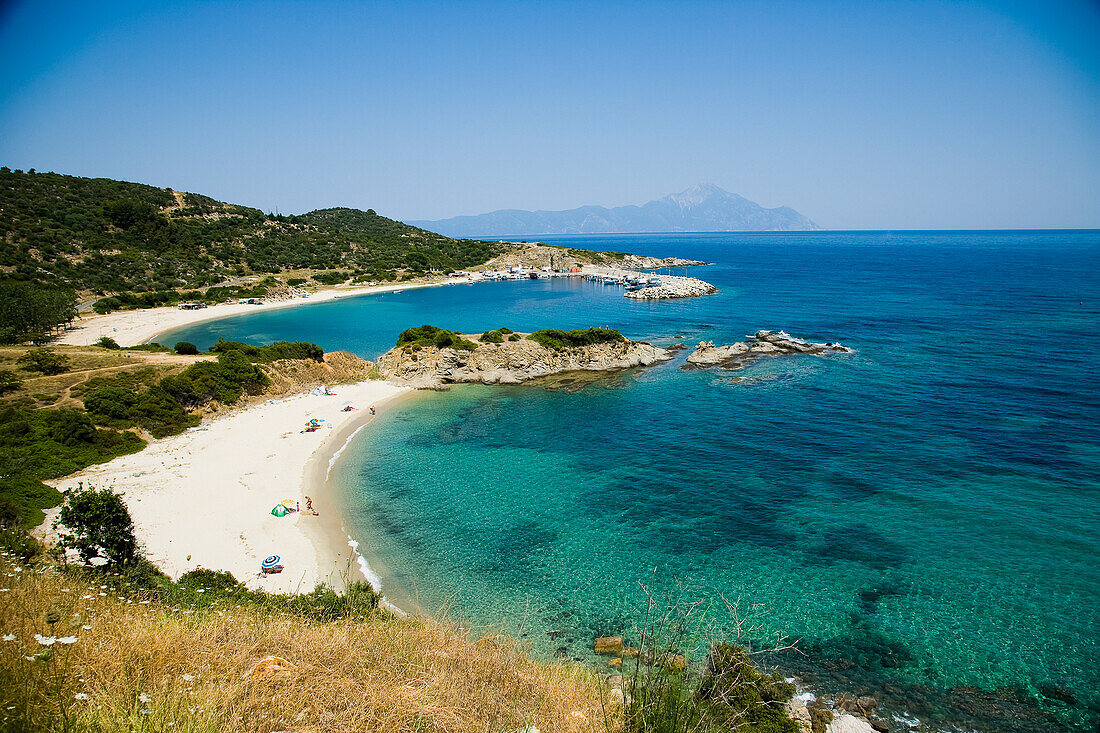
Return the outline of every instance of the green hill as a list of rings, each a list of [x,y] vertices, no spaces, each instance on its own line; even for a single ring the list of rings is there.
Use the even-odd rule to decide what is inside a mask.
[[[201,288],[239,275],[297,270],[341,270],[370,279],[392,279],[397,270],[415,274],[466,268],[482,263],[506,249],[500,243],[448,238],[377,215],[373,210],[325,209],[294,216],[273,216],[253,208],[220,202],[202,195],[107,179],[18,171],[0,167],[0,279],[47,284],[98,294],[126,291],[143,292]]]

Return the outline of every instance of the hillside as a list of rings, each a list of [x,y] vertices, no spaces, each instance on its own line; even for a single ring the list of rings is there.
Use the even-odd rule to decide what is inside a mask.
[[[348,278],[356,275],[379,280],[394,279],[398,271],[417,274],[435,270],[447,271],[475,266],[508,249],[499,243],[451,239],[377,215],[374,211],[334,208],[292,216],[272,216],[253,208],[220,202],[203,195],[114,180],[18,171],[0,167],[0,275],[1,279],[46,283],[97,294],[130,290],[138,292],[204,287],[246,274],[307,270],[341,270]]]
[[[596,233],[682,232],[797,230],[814,230],[819,228],[814,222],[789,207],[766,208],[739,195],[730,193],[712,184],[704,184],[637,206],[625,206],[610,208],[599,206],[585,206],[563,211],[541,211],[501,210],[476,216],[463,216],[437,221],[416,221],[411,223],[453,236],[490,236]]]

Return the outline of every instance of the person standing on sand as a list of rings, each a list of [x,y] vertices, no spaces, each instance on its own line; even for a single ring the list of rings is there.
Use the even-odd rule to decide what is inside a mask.
[[[372,404],[369,409],[372,416],[376,414],[375,408]]]

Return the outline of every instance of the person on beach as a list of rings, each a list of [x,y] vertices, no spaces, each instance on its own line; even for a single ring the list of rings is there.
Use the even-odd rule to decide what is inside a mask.
[[[375,415],[376,413],[375,407],[373,405],[369,408],[371,416],[372,415]]]

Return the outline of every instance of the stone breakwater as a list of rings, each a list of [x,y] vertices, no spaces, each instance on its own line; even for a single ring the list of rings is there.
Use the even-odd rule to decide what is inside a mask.
[[[636,270],[595,266],[584,266],[583,271],[584,275],[591,279],[601,280],[607,284],[627,287],[623,296],[634,299],[670,299],[702,296],[717,292],[717,287],[697,278],[641,272]]]
[[[479,343],[475,350],[429,347],[396,347],[380,357],[375,365],[381,376],[396,383],[420,389],[445,389],[447,385],[458,383],[517,384],[539,378],[571,371],[613,371],[654,364],[671,358],[671,351],[645,343],[626,340],[557,349],[548,348],[521,336],[519,340],[500,343]]]
[[[740,368],[764,356],[779,356],[791,354],[806,354],[818,356],[837,353],[853,353],[853,350],[838,343],[816,343],[792,336],[783,331],[773,331],[761,330],[756,333],[752,339],[727,345],[716,345],[712,342],[706,341],[700,342],[695,349],[687,358],[687,364],[700,368],[704,368],[717,366],[728,369]]]
[[[711,284],[697,278],[663,275],[659,279],[661,284],[625,292],[625,297],[635,299],[670,299],[703,296],[717,292],[717,288]]]

